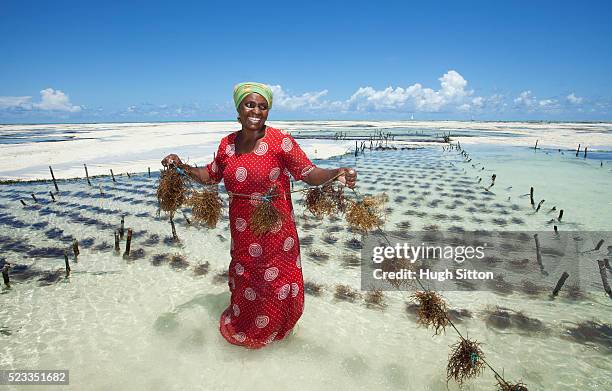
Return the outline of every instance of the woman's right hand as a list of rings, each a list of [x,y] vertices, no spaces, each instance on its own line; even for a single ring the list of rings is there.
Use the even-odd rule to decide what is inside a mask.
[[[178,166],[182,165],[182,162],[180,158],[175,154],[168,154],[161,162],[161,163],[164,167],[173,166]]]

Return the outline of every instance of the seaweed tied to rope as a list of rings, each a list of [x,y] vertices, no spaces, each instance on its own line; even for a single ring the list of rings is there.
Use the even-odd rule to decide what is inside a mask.
[[[157,189],[157,196],[160,209],[168,214],[172,218],[177,209],[181,207],[185,202],[187,198],[188,188],[188,178],[177,171],[175,167],[170,167],[162,169],[160,176]]]
[[[251,214],[251,230],[256,236],[260,236],[275,229],[280,223],[282,218],[281,214],[273,204],[273,197],[277,195],[273,193],[276,188],[275,184],[258,203]]]
[[[468,379],[478,376],[484,369],[484,354],[480,347],[481,343],[463,338],[458,342],[451,346],[451,352],[447,367],[447,381],[454,380],[460,385],[461,385]]]
[[[445,301],[437,292],[431,291],[418,291],[413,294],[411,298],[419,305],[417,313],[417,323],[426,327],[432,327],[437,335],[445,330],[449,323],[449,320],[447,314],[447,306]]]
[[[346,211],[346,221],[352,229],[366,233],[383,224],[384,208],[384,204],[386,195],[385,194],[374,197],[370,196],[364,196],[361,200],[353,201],[349,201]]]
[[[218,191],[205,189],[200,191],[194,190],[190,193],[190,195],[186,201],[186,204],[192,208],[192,217],[198,222],[206,224],[208,228],[214,228],[219,220],[222,212],[222,208],[223,204],[218,192]]]

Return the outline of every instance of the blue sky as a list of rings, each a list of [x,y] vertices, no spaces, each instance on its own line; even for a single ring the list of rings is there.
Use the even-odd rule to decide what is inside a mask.
[[[561,120],[612,120],[612,31],[610,2],[514,1],[393,2],[354,1],[172,2],[6,1],[0,3],[0,123],[61,122],[220,120],[235,118],[231,97],[233,84],[247,80],[260,81],[275,87],[275,101],[269,119],[414,119]]]

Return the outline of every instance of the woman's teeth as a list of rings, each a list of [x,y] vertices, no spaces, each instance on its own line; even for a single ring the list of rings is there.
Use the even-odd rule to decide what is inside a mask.
[[[259,123],[261,119],[259,118],[249,117],[246,119],[252,123]]]

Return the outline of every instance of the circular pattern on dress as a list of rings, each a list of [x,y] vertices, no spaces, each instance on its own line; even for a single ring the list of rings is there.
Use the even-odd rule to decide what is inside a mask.
[[[295,241],[294,240],[292,237],[287,237],[284,242],[283,245],[283,250],[285,251],[289,251],[293,246]]]
[[[249,245],[249,254],[253,257],[259,257],[261,254],[262,256],[262,246],[257,243],[253,243]]]
[[[232,156],[235,154],[235,145],[233,144],[228,144],[226,147],[225,152],[227,155],[231,157]]]
[[[282,226],[282,220],[279,219],[275,225],[271,228],[271,232],[274,233],[278,233],[280,230]]]
[[[269,323],[269,317],[265,315],[260,315],[255,318],[255,323],[256,327],[261,328],[265,328]]]
[[[290,171],[286,168],[284,168],[283,173],[287,176],[289,177],[290,175]]]
[[[245,219],[241,218],[237,218],[235,221],[235,228],[240,232],[244,232],[247,226],[247,223]]]
[[[267,269],[266,269],[264,273],[264,280],[268,281],[268,282],[272,281],[276,279],[279,273],[279,269],[276,267],[271,267]]]
[[[235,270],[236,274],[240,276],[243,275],[244,271],[244,267],[239,263],[236,263],[235,268]]]
[[[293,282],[292,284],[291,282],[291,295],[292,297],[296,297],[299,292],[299,285],[297,283]]]
[[[232,308],[234,316],[237,317],[240,315],[240,309],[238,305],[237,304],[233,304]]]
[[[288,137],[284,137],[281,143],[281,148],[286,152],[290,152],[293,146],[291,141]]]
[[[264,343],[267,344],[271,343],[275,338],[278,333],[279,332],[273,332],[266,340]]]
[[[284,284],[279,290],[277,295],[279,300],[283,300],[287,298],[291,289],[290,285],[288,284]]]
[[[309,166],[311,167],[306,167],[302,169],[301,174],[302,176],[306,176],[308,174],[316,167],[312,166]]]
[[[241,182],[245,181],[247,176],[247,172],[246,168],[242,167],[238,167],[236,170],[235,177],[237,181]]]
[[[275,167],[270,171],[269,176],[270,181],[276,181],[278,178],[280,174],[280,169],[279,167]]]
[[[249,203],[250,201],[251,205],[256,206],[263,202],[262,198],[263,194],[258,192],[253,192],[252,194],[251,192]]]
[[[241,343],[245,341],[246,340],[246,336],[245,333],[241,332],[234,334],[233,337],[235,340]]]
[[[260,142],[254,153],[259,156],[262,156],[267,152],[268,148],[268,144],[265,142]]]
[[[256,294],[254,290],[252,288],[248,287],[249,288],[246,288],[244,292],[244,296],[247,300],[252,301],[254,301],[256,298]]]

